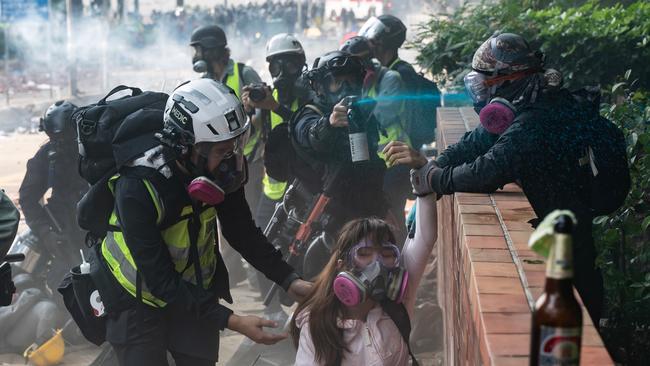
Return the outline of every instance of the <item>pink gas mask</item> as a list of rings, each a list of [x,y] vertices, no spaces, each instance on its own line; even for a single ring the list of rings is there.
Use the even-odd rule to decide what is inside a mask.
[[[503,98],[495,97],[487,105],[480,110],[479,117],[480,123],[489,133],[500,135],[506,131],[511,126],[515,119],[516,113],[516,108],[510,102]]]
[[[358,305],[369,298],[379,301],[387,298],[398,303],[402,303],[408,282],[408,272],[400,266],[400,249],[392,243],[385,243],[379,249],[364,241],[351,248],[346,260],[348,265],[352,270],[341,271],[336,277],[333,284],[333,290],[338,299],[346,306],[351,307]]]
[[[206,173],[205,168],[195,169],[201,171],[200,175],[192,180],[187,188],[189,196],[194,200],[203,202],[209,205],[217,205],[224,201],[226,195],[240,189],[247,182],[247,168],[245,158],[239,148],[234,151],[227,154],[214,171]],[[201,158],[200,165],[205,166],[206,160],[205,153],[200,151]]]

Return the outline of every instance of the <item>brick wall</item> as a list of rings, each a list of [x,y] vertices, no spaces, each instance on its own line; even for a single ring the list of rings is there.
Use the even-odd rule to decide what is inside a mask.
[[[510,184],[494,194],[459,193],[445,196],[439,201],[439,237],[438,244],[439,272],[438,291],[444,319],[446,365],[528,365],[531,313],[534,302],[542,293],[545,279],[545,264],[543,259],[527,248],[527,241],[533,230],[527,221],[536,217],[525,196],[516,185]],[[459,140],[465,132],[476,127],[479,118],[471,108],[439,108],[437,144],[439,151]],[[581,365],[614,365],[584,308],[584,322]]]

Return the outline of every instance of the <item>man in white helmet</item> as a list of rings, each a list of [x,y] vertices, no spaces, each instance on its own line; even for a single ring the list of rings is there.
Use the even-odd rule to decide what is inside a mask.
[[[241,98],[245,108],[251,109],[255,108],[262,109],[266,118],[271,130],[266,141],[264,159],[266,171],[263,180],[263,193],[259,200],[255,213],[255,222],[264,229],[273,214],[276,204],[282,200],[287,186],[287,181],[291,180],[287,164],[291,159],[293,153],[288,135],[288,123],[295,111],[313,97],[311,92],[301,77],[302,73],[306,66],[306,58],[304,50],[301,44],[295,36],[284,33],[276,35],[269,40],[266,46],[266,58],[273,83],[273,87],[252,85],[245,87]],[[286,320],[286,316],[276,298],[270,305],[265,308],[265,314],[271,318],[281,320]],[[259,278],[261,295],[264,297],[271,285],[265,278]],[[263,99],[257,99],[255,93],[263,94]]]
[[[171,353],[177,365],[214,365],[218,357],[219,331],[227,328],[245,335],[257,343],[274,344],[287,335],[266,333],[262,328],[278,326],[275,322],[252,316],[239,316],[219,303],[219,298],[232,303],[228,282],[228,273],[216,242],[216,221],[218,217],[224,235],[231,245],[252,265],[297,298],[302,297],[310,285],[299,279],[292,267],[283,261],[281,253],[268,242],[254,222],[244,194],[244,187],[247,177],[246,160],[242,152],[248,136],[249,124],[241,104],[232,90],[213,80],[204,78],[183,84],[170,95],[164,111],[164,129],[155,136],[160,142],[132,161],[121,166],[119,173],[108,181],[115,198],[115,208],[109,220],[111,228],[102,244],[102,257],[121,289],[120,310],[107,308],[108,313],[106,338],[115,349],[120,365],[167,365],[167,351]]]

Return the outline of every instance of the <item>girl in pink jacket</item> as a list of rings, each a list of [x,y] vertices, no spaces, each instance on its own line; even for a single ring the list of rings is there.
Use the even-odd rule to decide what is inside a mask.
[[[312,291],[298,307],[294,314],[291,332],[297,346],[296,365],[407,365],[409,358],[408,348],[395,323],[384,311],[378,300],[382,299],[404,304],[410,319],[413,314],[418,286],[429,256],[437,239],[437,215],[435,194],[417,198],[416,226],[414,238],[407,238],[401,251],[395,244],[395,238],[388,224],[379,218],[358,219],[349,223],[341,230],[336,247],[328,263],[315,281]],[[394,149],[386,156],[401,156],[397,152],[409,151],[409,157],[397,162],[418,168],[427,162],[406,146],[398,143],[391,143],[386,147]]]

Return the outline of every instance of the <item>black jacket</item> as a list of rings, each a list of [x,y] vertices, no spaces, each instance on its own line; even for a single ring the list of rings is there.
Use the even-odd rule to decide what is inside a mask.
[[[54,224],[40,202],[49,188],[52,188],[51,195],[47,202],[47,206],[67,236],[72,235],[77,241],[81,232],[76,223],[76,207],[77,203],[88,189],[88,184],[78,175],[78,156],[76,145],[70,146],[54,151],[52,142],[46,142],[27,163],[26,173],[19,190],[19,201],[28,226],[40,237],[48,233],[50,229],[54,229]]]
[[[578,105],[567,90],[561,90],[553,93],[541,94],[536,103],[520,109],[515,123],[500,136],[490,134],[481,126],[470,132],[466,133],[460,141],[446,149],[437,160],[443,169],[434,171],[431,183],[434,190],[442,194],[449,194],[455,192],[492,192],[508,183],[517,182],[522,188],[538,217],[542,218],[555,209],[568,209],[577,214],[579,222],[579,232],[590,237],[592,215],[587,204],[585,175],[581,173],[578,162],[583,153],[582,148],[575,143],[580,130],[578,124],[584,120],[584,108]]]
[[[123,168],[115,187],[116,208],[126,242],[147,287],[153,295],[167,302],[186,308],[202,307],[208,302],[212,308],[205,310],[221,329],[226,328],[228,317],[233,312],[211,300],[217,297],[232,303],[228,282],[228,273],[221,256],[215,246],[218,261],[212,289],[205,295],[207,299],[201,298],[195,286],[182,280],[180,274],[175,269],[171,258],[160,232],[160,228],[173,223],[177,220],[183,207],[192,204],[185,188],[186,183],[176,173],[169,179],[149,168],[138,167],[136,168]],[[223,234],[233,248],[240,252],[247,261],[273,281],[280,284],[294,271],[282,258],[282,254],[270,244],[254,222],[242,188],[237,191],[227,195],[224,201],[216,207]],[[143,177],[149,179],[162,199],[166,214],[161,226],[156,225],[157,212],[143,181]]]
[[[384,217],[387,209],[382,188],[385,169],[385,164],[376,153],[377,149],[378,133],[376,121],[372,123],[368,133],[370,160],[366,162],[352,163],[347,128],[333,128],[329,123],[329,116],[331,109],[319,104],[314,104],[324,115],[308,107],[301,108],[294,116],[290,124],[290,135],[298,156],[297,168],[293,169],[293,174],[313,192],[322,192],[328,180],[334,180],[331,196],[330,210],[335,219],[330,227],[337,231],[344,223],[354,218],[373,216]],[[336,173],[336,179],[331,178]]]

